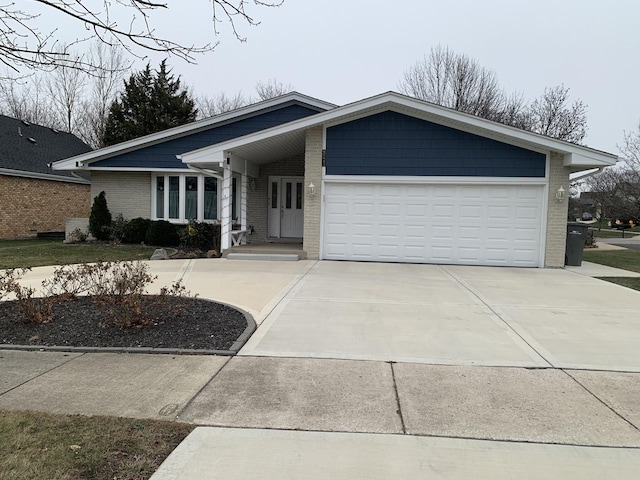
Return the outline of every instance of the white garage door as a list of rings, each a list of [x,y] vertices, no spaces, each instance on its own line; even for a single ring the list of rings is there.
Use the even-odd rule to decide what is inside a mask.
[[[350,183],[326,183],[325,196],[322,255],[324,259],[368,261],[538,267],[540,264],[543,186],[469,185],[414,185]]]

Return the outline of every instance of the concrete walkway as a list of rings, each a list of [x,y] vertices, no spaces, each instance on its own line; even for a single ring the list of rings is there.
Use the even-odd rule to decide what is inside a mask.
[[[514,478],[636,478],[640,465],[640,367],[637,306],[640,293],[569,270],[538,270],[316,262],[193,261],[152,263],[152,271],[165,283],[182,277],[187,287],[205,297],[236,304],[255,314],[262,325],[237,357],[58,353],[0,350],[0,409],[22,409],[91,415],[103,414],[143,418],[176,419],[200,425],[167,460],[152,479],[279,478]],[[33,269],[30,279],[36,284],[46,269]]]

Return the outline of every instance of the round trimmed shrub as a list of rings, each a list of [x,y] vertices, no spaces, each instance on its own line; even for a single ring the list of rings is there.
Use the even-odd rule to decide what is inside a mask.
[[[181,242],[175,225],[165,220],[160,220],[158,221],[152,221],[146,233],[146,243],[155,246],[176,247]]]
[[[132,219],[125,224],[124,231],[123,242],[128,243],[139,244],[145,242],[147,233],[149,229],[152,222],[150,219],[147,219],[140,217]]]

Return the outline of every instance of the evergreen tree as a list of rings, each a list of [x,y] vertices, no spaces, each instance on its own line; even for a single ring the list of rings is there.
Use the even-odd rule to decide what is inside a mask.
[[[112,216],[108,208],[105,193],[103,190],[98,196],[94,197],[94,201],[91,210],[89,220],[89,232],[98,240],[108,240],[110,233],[109,228],[112,222]]]
[[[103,145],[108,146],[184,124],[195,121],[197,113],[194,100],[190,96],[187,90],[181,88],[180,79],[173,76],[163,60],[158,71],[151,71],[149,64],[141,71],[132,75],[125,83],[125,92],[111,105],[105,128]]]

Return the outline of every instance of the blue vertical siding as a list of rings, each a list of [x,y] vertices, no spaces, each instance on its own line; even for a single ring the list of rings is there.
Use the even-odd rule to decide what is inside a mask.
[[[179,138],[167,141],[92,163],[91,167],[126,167],[149,168],[185,168],[184,164],[176,158],[176,155],[212,145],[286,123],[318,113],[316,110],[299,105],[291,105],[282,108],[243,119]]]
[[[533,177],[545,177],[546,157],[542,154],[391,111],[387,111],[327,129],[326,172],[331,175],[437,176]]]

